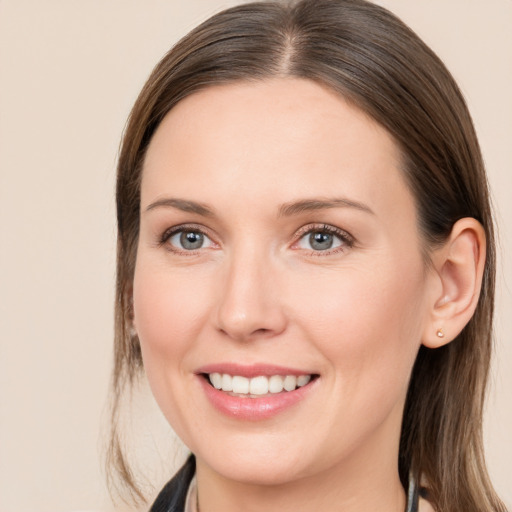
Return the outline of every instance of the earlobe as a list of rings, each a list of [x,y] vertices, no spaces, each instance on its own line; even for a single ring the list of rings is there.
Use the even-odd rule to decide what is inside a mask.
[[[437,348],[450,342],[459,334],[474,314],[479,298],[485,262],[486,246],[485,233],[481,224],[475,218],[463,218],[455,223],[449,237],[444,245],[435,251],[432,257],[434,275],[429,319],[426,323],[422,341],[424,345],[430,348]]]

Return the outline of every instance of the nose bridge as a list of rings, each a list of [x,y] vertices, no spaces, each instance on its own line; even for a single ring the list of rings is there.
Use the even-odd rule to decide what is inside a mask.
[[[270,336],[281,332],[284,328],[286,322],[277,291],[275,265],[269,251],[249,241],[237,243],[226,260],[217,313],[217,320],[218,328],[232,338],[242,340],[258,336]]]

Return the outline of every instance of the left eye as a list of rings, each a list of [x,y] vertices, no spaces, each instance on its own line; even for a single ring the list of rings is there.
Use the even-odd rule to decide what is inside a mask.
[[[341,236],[326,230],[312,230],[302,236],[297,244],[299,248],[312,250],[315,251],[327,251],[342,246],[345,242]]]
[[[212,241],[202,232],[195,230],[182,230],[174,233],[168,240],[171,245],[181,250],[190,251],[210,247],[212,246]]]

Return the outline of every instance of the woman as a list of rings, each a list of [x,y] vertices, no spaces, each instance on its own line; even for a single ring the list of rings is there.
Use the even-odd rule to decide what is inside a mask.
[[[361,0],[305,0],[288,4],[276,2],[243,5],[218,14],[187,35],[155,68],[134,106],[123,141],[118,170],[117,200],[119,225],[114,426],[121,392],[144,368],[156,400],[171,425],[193,454],[179,474],[164,489],[150,510],[419,510],[459,511],[504,510],[487,477],[481,443],[482,406],[490,359],[494,284],[494,240],[485,173],[473,126],[462,96],[444,65],[411,31],[386,10]],[[127,482],[132,484],[113,428],[112,453]]]

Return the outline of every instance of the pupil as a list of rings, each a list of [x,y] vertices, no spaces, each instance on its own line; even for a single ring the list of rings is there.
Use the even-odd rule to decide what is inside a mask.
[[[196,232],[183,232],[180,237],[180,242],[183,248],[191,250],[200,248],[203,243],[204,237],[202,233]]]
[[[311,247],[316,250],[325,250],[331,248],[333,243],[333,235],[328,233],[322,232],[315,232],[310,235],[309,239]]]

